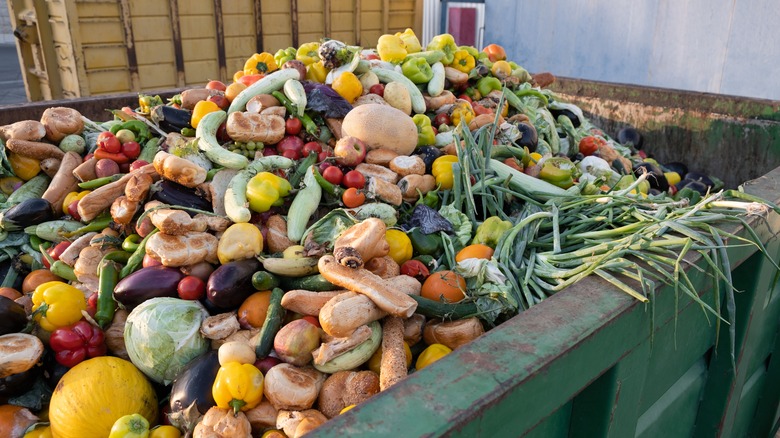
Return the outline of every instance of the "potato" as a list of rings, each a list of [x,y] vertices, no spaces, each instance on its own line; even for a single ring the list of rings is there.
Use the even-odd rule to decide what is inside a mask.
[[[405,113],[405,114],[410,115],[412,111],[411,97],[405,86],[397,82],[391,82],[385,85],[383,98],[389,105]]]
[[[95,168],[96,176],[99,178],[111,176],[119,173],[120,171],[118,164],[112,160],[108,159],[101,159],[96,162]]]

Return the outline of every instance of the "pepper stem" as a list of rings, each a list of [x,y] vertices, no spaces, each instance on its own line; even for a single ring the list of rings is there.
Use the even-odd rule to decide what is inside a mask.
[[[233,399],[227,404],[232,407],[234,412],[234,416],[237,416],[238,413],[243,406],[246,405],[246,402],[242,400],[237,399]]]

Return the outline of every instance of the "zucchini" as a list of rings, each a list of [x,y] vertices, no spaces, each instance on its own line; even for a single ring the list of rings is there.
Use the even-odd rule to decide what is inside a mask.
[[[272,171],[278,169],[287,169],[293,166],[294,162],[286,157],[278,156],[267,156],[255,160],[233,177],[228,185],[225,195],[225,208],[227,216],[235,223],[248,223],[251,217],[251,212],[248,208],[248,202],[246,196],[246,188],[249,180],[259,172],[268,171]]]
[[[425,51],[413,53],[407,55],[406,59],[413,58],[423,58],[431,65],[438,63],[444,58],[444,52],[440,50],[432,50],[428,51]]]
[[[478,315],[479,311],[475,303],[471,302],[446,303],[425,298],[421,296],[408,295],[418,303],[417,308],[415,312],[430,318],[438,318],[446,320],[454,320],[466,318]]]
[[[422,94],[418,88],[410,79],[406,78],[403,74],[393,70],[380,68],[374,68],[370,69],[375,73],[380,81],[384,83],[394,82],[398,82],[407,88],[411,99],[413,112],[417,114],[425,113],[426,109],[426,105]]]
[[[280,305],[284,292],[279,288],[274,288],[272,291],[266,317],[260,332],[257,343],[255,347],[255,353],[258,358],[262,358],[268,356],[273,346],[275,336],[280,328],[286,313],[286,309]]]
[[[53,220],[30,226],[23,229],[26,234],[34,235],[41,239],[57,243],[66,240],[65,234],[73,232],[78,230],[84,226],[81,222],[72,220]]]
[[[216,138],[216,133],[220,126],[227,118],[227,113],[223,111],[215,111],[205,115],[198,124],[196,131],[196,138],[198,147],[206,156],[212,162],[222,167],[233,169],[245,169],[249,163],[248,157],[229,151],[221,146]]]
[[[296,106],[296,114],[299,118],[303,116],[307,103],[307,97],[304,89],[300,81],[293,79],[288,79],[283,86],[284,95]]]
[[[286,290],[293,290],[300,289],[319,292],[339,290],[343,289],[333,284],[327,280],[320,274],[315,274],[302,277],[280,277],[281,286]]]
[[[51,203],[45,199],[41,198],[27,199],[17,204],[0,214],[0,229],[7,231],[16,231],[28,226],[41,224],[41,223],[55,219],[55,217]]]
[[[50,179],[46,174],[41,173],[27,181],[20,187],[12,193],[9,196],[5,203],[8,206],[18,204],[28,199],[41,198],[48,187]]]
[[[251,85],[236,96],[229,107],[227,113],[229,114],[237,111],[241,111],[245,110],[247,102],[252,98],[260,94],[269,94],[273,91],[277,91],[283,87],[288,79],[300,79],[300,73],[294,68],[278,70],[268,75]]]
[[[159,145],[160,141],[160,137],[153,137],[147,141],[143,146],[140,154],[137,160],[142,160],[152,164],[154,157],[160,149]]]
[[[300,242],[306,229],[308,221],[318,208],[322,195],[322,188],[316,180],[314,172],[314,166],[310,166],[307,170],[303,180],[304,188],[299,191],[293,200],[288,212],[287,221],[287,238],[294,242]]]
[[[259,291],[270,290],[279,286],[280,284],[280,279],[275,275],[271,273],[264,271],[258,271],[253,274],[251,281],[254,288]]]
[[[437,62],[432,65],[433,76],[432,79],[428,82],[427,87],[428,94],[433,97],[438,96],[442,93],[444,89],[445,79],[445,70],[443,65],[441,62]]]

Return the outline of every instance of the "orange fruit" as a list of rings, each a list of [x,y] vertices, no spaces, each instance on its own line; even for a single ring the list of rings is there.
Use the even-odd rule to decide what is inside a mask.
[[[421,295],[422,297],[437,301],[444,300],[451,303],[461,301],[465,296],[466,282],[464,278],[455,272],[448,270],[433,272],[425,281],[422,286]]]
[[[63,279],[50,272],[48,269],[39,269],[30,272],[25,278],[22,285],[22,292],[25,293],[33,292],[37,287],[39,285],[47,282],[54,281],[63,281]]]
[[[244,84],[239,82],[235,82],[227,86],[225,93],[226,97],[231,103],[235,97],[242,91],[248,87]]]
[[[455,261],[458,262],[470,258],[486,259],[490,259],[494,253],[494,249],[489,246],[482,244],[472,244],[465,247],[458,252],[455,257]]]
[[[241,327],[245,329],[257,328],[261,328],[264,324],[270,303],[271,291],[260,291],[251,295],[243,301],[239,308],[237,316]]]

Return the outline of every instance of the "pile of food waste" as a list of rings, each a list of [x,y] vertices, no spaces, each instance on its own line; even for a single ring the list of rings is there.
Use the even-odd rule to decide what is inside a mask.
[[[94,121],[67,107],[48,108],[39,120],[25,120],[0,128],[0,261],[2,280],[0,303],[0,430],[12,437],[299,437],[394,385],[553,294],[593,274],[640,301],[649,301],[658,287],[669,284],[733,327],[733,291],[724,287],[728,312],[702,300],[682,268],[685,255],[702,253],[713,278],[731,280],[725,241],[764,246],[724,231],[729,224],[747,224],[746,214],[768,215],[776,206],[736,190],[724,190],[717,177],[691,171],[682,163],[658,163],[645,153],[652,149],[632,127],[610,136],[593,124],[578,106],[563,101],[547,87],[556,80],[550,73],[534,74],[508,59],[502,46],[459,47],[450,34],[437,35],[424,47],[411,29],[381,36],[372,50],[329,39],[251,56],[228,84],[214,80],[168,99],[147,95]]]

